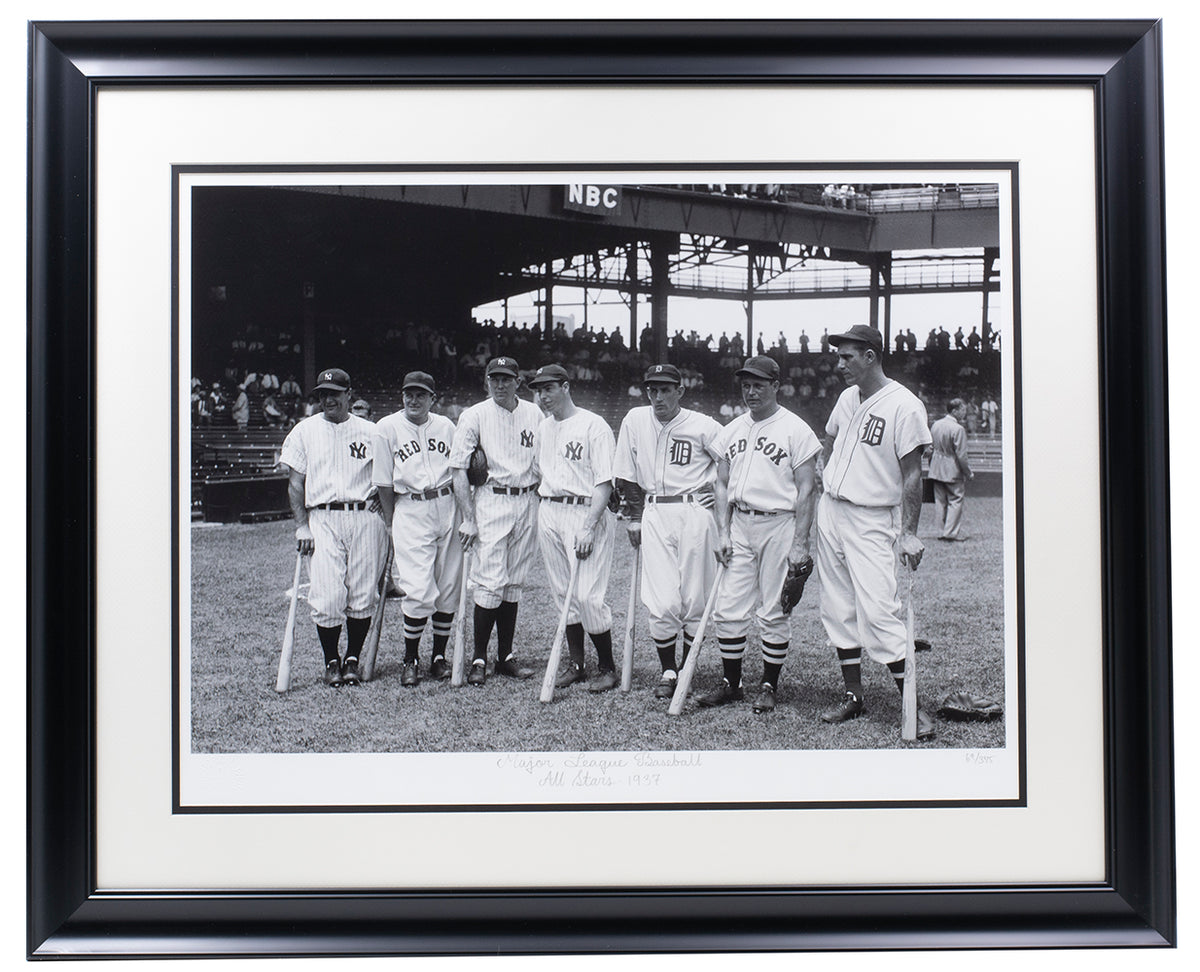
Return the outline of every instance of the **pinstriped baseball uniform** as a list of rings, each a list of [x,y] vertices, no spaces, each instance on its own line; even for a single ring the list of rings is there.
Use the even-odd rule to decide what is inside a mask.
[[[821,452],[820,442],[809,426],[798,416],[782,406],[759,423],[747,412],[727,424],[720,442],[725,460],[729,463],[728,497],[733,510],[730,525],[733,554],[714,607],[714,623],[719,639],[744,638],[749,630],[751,614],[756,608],[764,642],[779,644],[788,642],[790,633],[788,618],[781,609],[780,598],[795,529],[796,470]],[[781,664],[782,658],[770,659]]]
[[[836,438],[824,471],[824,488],[817,514],[818,574],[821,584],[821,616],[831,645],[838,648],[864,647],[874,660],[885,664],[905,658],[906,631],[897,594],[895,545],[899,537],[903,479],[900,458],[931,443],[924,404],[899,383],[891,379],[865,402],[857,385],[846,388],[839,398],[826,425],[826,433]]]
[[[518,601],[534,554],[537,500],[532,487],[536,486],[537,429],[543,418],[540,408],[521,398],[511,413],[489,398],[466,409],[461,415],[454,436],[449,461],[451,469],[467,469],[474,446],[481,443],[489,464],[488,482],[474,491],[475,516],[478,535],[471,572],[476,606],[495,609],[504,601]],[[525,490],[517,495],[496,492],[496,488]]]
[[[610,427],[601,417],[586,409],[579,409],[561,421],[550,416],[544,419],[539,430],[538,458],[541,475],[538,541],[547,570],[550,587],[561,612],[567,589],[577,534],[584,525],[595,487],[612,481],[615,440]],[[611,627],[611,613],[606,597],[613,553],[614,514],[605,509],[597,525],[591,554],[578,562],[576,586],[567,624],[581,624],[588,634],[606,633]],[[564,498],[583,502],[556,502]]]
[[[310,568],[310,603],[313,619],[321,627],[341,626],[346,617],[365,618],[373,612],[376,596],[375,586],[386,554],[386,529],[380,516],[369,510],[334,510],[317,508],[328,503],[357,503],[369,501],[375,491],[371,481],[373,468],[371,444],[375,425],[352,414],[342,423],[331,422],[321,413],[300,421],[289,433],[282,447],[279,461],[305,477],[305,501],[315,545]]]
[[[457,608],[463,552],[457,533],[459,517],[451,487],[452,474],[449,461],[455,426],[447,417],[430,412],[424,424],[415,426],[402,411],[381,419],[375,428],[373,480],[378,489],[392,489],[396,497],[392,525],[395,584],[404,594],[401,608],[407,617],[425,619],[435,612],[453,614]],[[446,491],[442,495],[426,496],[426,492]]]
[[[659,642],[674,639],[682,629],[695,633],[716,573],[715,551],[717,532],[712,493],[720,453],[719,440],[724,430],[715,420],[698,412],[681,408],[675,417],[665,424],[657,419],[651,406],[630,409],[622,422],[618,436],[613,469],[616,478],[635,482],[648,496],[642,518],[641,546],[643,565],[640,595],[648,610],[650,635]],[[688,502],[664,503],[660,499],[686,497]]]

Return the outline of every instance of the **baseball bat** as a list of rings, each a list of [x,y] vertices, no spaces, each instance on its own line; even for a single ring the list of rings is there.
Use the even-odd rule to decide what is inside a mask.
[[[372,678],[381,636],[383,618],[394,550],[390,540],[382,572],[376,586],[377,592],[377,602],[363,650],[361,661],[361,676],[364,682]]]
[[[298,592],[303,555],[297,550],[289,610],[281,650],[276,687],[276,691],[280,693],[287,692],[290,687],[291,664],[295,637],[295,627],[298,599]]]
[[[902,702],[902,719],[901,738],[906,741],[917,741],[917,697],[915,653],[913,597],[913,576],[914,572],[911,568],[908,573],[906,621],[906,648]]]
[[[668,709],[669,715],[677,715],[681,714],[697,665],[708,622],[714,609],[718,591],[726,570],[726,565],[722,564],[718,568],[717,574],[685,663],[679,674],[675,691]]]
[[[451,666],[451,687],[461,687],[465,682],[465,643],[463,637],[468,585],[470,550],[463,552],[460,582],[460,590],[453,631],[453,642]]]
[[[541,689],[540,700],[543,704],[553,701],[556,677],[570,609],[577,580],[579,559],[571,550],[571,564],[569,581],[561,613]]]
[[[640,544],[636,549],[633,576],[630,589],[626,622],[624,652],[622,663],[622,671],[620,688],[622,692],[629,692],[631,688],[636,622],[637,594],[640,586],[641,564],[642,551]]]

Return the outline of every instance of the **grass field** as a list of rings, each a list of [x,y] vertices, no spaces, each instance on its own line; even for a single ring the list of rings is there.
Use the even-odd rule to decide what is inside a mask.
[[[761,673],[761,658],[753,639],[745,657],[746,703],[701,710],[690,700],[682,716],[672,717],[652,694],[660,671],[642,612],[639,616],[632,692],[591,695],[580,684],[559,692],[551,705],[540,704],[538,693],[557,618],[540,562],[534,566],[518,615],[517,644],[520,657],[539,674],[525,683],[490,677],[485,686],[456,688],[424,678],[429,658],[429,630],[421,649],[422,683],[416,688],[402,688],[399,681],[403,644],[399,601],[388,602],[374,680],[359,687],[334,690],[324,686],[322,654],[304,600],[299,605],[291,692],[277,695],[274,687],[295,557],[291,521],[251,525],[195,525],[192,530],[191,711],[192,751],[202,753],[581,751],[881,749],[903,746],[991,748],[1004,745],[1004,722],[963,724],[938,720],[937,739],[917,745],[899,740],[900,699],[885,668],[863,659],[867,711],[860,719],[837,727],[821,723],[818,713],[841,698],[842,682],[832,650],[826,646],[818,612],[819,583],[811,580],[793,616],[791,649],[774,714],[755,716],[748,701]],[[1003,551],[1000,498],[968,498],[965,525],[970,541],[952,544],[936,541],[931,504],[923,509],[921,535],[928,548],[915,582],[916,634],[933,642],[933,650],[917,655],[922,704],[932,710],[950,692],[964,690],[1005,702],[1003,658]],[[620,659],[633,555],[619,526],[609,597],[613,612],[614,647]],[[719,679],[721,667],[715,641],[708,637],[691,692],[701,693]],[[470,645],[470,617],[464,631]]]

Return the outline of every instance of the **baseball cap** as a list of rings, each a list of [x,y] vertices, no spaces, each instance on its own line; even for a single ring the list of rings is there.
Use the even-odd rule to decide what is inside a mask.
[[[557,364],[551,364],[540,367],[534,375],[528,382],[529,387],[534,387],[540,384],[554,382],[569,381],[569,374],[563,367]]]
[[[486,366],[486,375],[490,376],[494,374],[505,374],[515,378],[519,378],[519,368],[517,363],[513,358],[502,356],[491,359]]]
[[[436,386],[433,377],[427,373],[418,371],[414,371],[406,374],[403,381],[402,391],[411,388],[420,388],[432,394],[436,395]]]
[[[672,364],[656,364],[647,369],[643,378],[643,383],[657,382],[664,383],[682,384],[681,372]]]
[[[844,342],[857,342],[865,344],[878,352],[882,352],[883,340],[881,332],[876,328],[861,324],[852,326],[846,333],[829,336],[830,345],[837,346]]]
[[[766,356],[756,356],[747,359],[743,367],[735,373],[735,377],[747,376],[771,380],[778,380],[780,373],[779,365],[774,359]]]
[[[347,391],[351,384],[349,375],[342,369],[333,368],[319,372],[317,376],[319,382],[314,386],[314,390],[329,389],[340,391]]]

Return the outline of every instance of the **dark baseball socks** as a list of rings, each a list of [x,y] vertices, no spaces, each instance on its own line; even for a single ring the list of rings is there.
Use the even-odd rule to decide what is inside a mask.
[[[502,601],[499,607],[491,609],[474,605],[474,650],[473,661],[480,660],[486,661],[488,644],[494,626],[497,631],[498,651],[497,656],[499,661],[505,661],[513,652],[513,645],[518,607],[518,601]]]
[[[836,649],[846,690],[854,694],[859,700],[863,700],[863,692],[861,668],[861,656],[862,650],[859,646],[852,648],[840,648]]]

